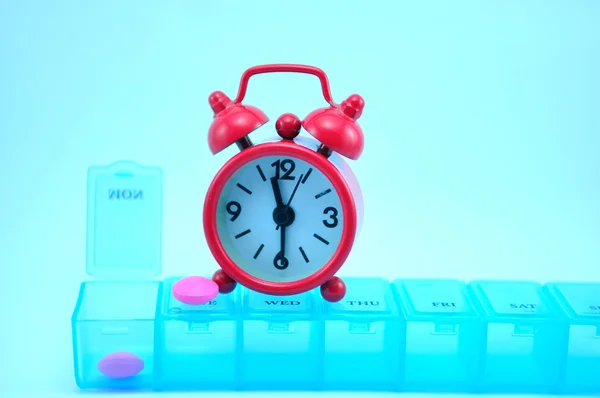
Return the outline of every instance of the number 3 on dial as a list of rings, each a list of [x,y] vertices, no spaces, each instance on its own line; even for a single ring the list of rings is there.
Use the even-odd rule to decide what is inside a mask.
[[[337,227],[339,222],[337,217],[338,215],[338,210],[334,207],[326,207],[323,212],[323,214],[327,215],[330,217],[327,219],[323,220],[323,224],[328,228],[333,228]]]

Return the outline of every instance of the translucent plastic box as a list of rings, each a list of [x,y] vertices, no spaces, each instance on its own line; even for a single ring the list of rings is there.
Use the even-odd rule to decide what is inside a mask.
[[[220,295],[204,305],[189,305],[182,303],[173,297],[171,287],[179,278],[169,278],[164,282],[163,295],[157,319],[157,388],[170,390],[187,389],[235,389],[240,378],[239,369],[239,354],[241,350],[239,339],[239,290],[232,294]]]
[[[538,283],[524,281],[475,281],[470,284],[471,293],[476,297],[486,324],[486,330],[482,381],[482,388],[487,391],[500,392],[553,392],[557,390],[561,374],[561,369],[566,340],[566,324],[555,302]]]
[[[83,388],[153,388],[154,367],[154,319],[159,286],[158,282],[125,283],[117,282],[87,282],[81,285],[79,298],[73,317],[73,332],[76,380],[78,385]],[[98,362],[107,355],[119,352],[129,352],[139,357],[144,363],[144,369],[135,377],[123,378],[113,378],[105,376],[98,370]]]
[[[472,391],[475,387],[481,365],[481,350],[483,342],[483,321],[478,315],[471,302],[463,282],[452,280],[398,280],[392,283],[398,298],[404,321],[402,348],[402,389],[416,391]]]
[[[569,321],[568,344],[564,361],[562,392],[575,393],[600,394],[600,284],[584,283],[551,283],[545,286],[547,290],[560,305]]]
[[[320,308],[324,322],[323,348],[322,359],[324,388],[340,390],[364,389],[375,390],[393,390],[398,388],[400,372],[400,360],[403,355],[401,349],[402,323],[388,280],[374,278],[346,278],[347,294],[341,302],[329,303],[319,297]]]
[[[130,162],[120,162],[107,167],[91,167],[88,172],[87,247],[87,273],[97,280],[82,283],[72,319],[73,342],[76,382],[80,388],[128,388],[141,389],[154,387],[155,369],[155,316],[161,283],[150,279],[161,271],[161,254],[162,180],[160,168],[144,168]],[[102,363],[109,363],[104,368],[129,372],[136,371],[127,377],[114,377],[102,372]],[[131,359],[122,359],[123,353],[138,359],[131,364]],[[118,356],[108,361],[114,355]]]
[[[296,389],[300,390],[315,389],[322,371],[318,355],[322,339],[322,330],[316,311],[316,296],[314,291],[292,296],[269,296],[246,289],[242,289],[243,325],[242,333],[241,382],[243,387],[249,389]]]

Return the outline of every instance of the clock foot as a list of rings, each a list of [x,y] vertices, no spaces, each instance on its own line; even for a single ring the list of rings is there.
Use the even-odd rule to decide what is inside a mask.
[[[321,294],[324,299],[329,302],[337,302],[343,299],[346,293],[346,286],[344,282],[338,277],[333,277],[328,281],[320,287]]]
[[[230,277],[222,270],[218,270],[213,274],[212,279],[219,287],[219,293],[226,294],[231,292],[236,288],[237,282]]]

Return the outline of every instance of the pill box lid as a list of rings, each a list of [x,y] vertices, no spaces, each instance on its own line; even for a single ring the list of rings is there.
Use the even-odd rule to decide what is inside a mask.
[[[481,280],[479,281],[473,281],[469,284],[478,298],[484,310],[486,318],[498,319],[517,318],[524,318],[542,320],[553,320],[557,318],[558,314],[549,297],[545,292],[541,284],[537,282],[531,281],[497,280]]]
[[[600,319],[600,283],[578,282],[551,282],[545,286],[550,293],[556,299],[563,309],[571,319],[580,320],[592,320],[596,321]]]
[[[400,307],[407,319],[413,320],[436,317],[444,317],[456,319],[476,319],[478,316],[467,293],[466,286],[463,281],[448,279],[404,279],[395,281],[391,284],[394,290],[399,297]]]
[[[145,167],[131,161],[119,161],[107,166],[93,166],[88,169],[87,183],[86,271],[97,279],[128,280],[149,279],[161,273],[162,241],[162,170],[157,167]]]

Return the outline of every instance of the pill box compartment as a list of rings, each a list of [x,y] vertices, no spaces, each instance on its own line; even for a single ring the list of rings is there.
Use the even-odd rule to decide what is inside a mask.
[[[322,338],[316,311],[315,292],[311,291],[302,294],[289,296],[272,296],[259,293],[244,288],[242,292],[243,316],[243,331],[242,384],[245,389],[296,390],[311,390],[317,387],[318,377],[322,371],[318,354],[319,345]]]
[[[204,305],[187,305],[175,299],[172,294],[172,285],[182,278],[170,278],[165,280],[157,326],[157,384],[159,389],[177,390],[196,389],[230,389],[235,388],[239,379],[237,354],[238,336],[237,308],[239,289],[230,294],[220,295]]]
[[[156,307],[160,284],[156,282],[109,282],[96,281],[86,282],[81,285],[76,307],[72,317],[72,326],[76,383],[80,388],[93,389],[144,389],[153,387],[154,375],[154,324]],[[123,352],[133,354],[143,361],[143,368],[138,374],[120,378],[108,377],[99,371],[99,361],[108,355]]]
[[[81,285],[76,307],[72,317],[73,343],[76,383],[83,389],[126,388],[142,389],[154,386],[154,355],[155,317],[161,283],[151,280],[161,272],[162,202],[162,174],[159,168],[141,166],[132,162],[124,161],[105,166],[93,166],[88,169],[87,194],[86,270],[95,281],[85,282]]]
[[[323,377],[324,387],[329,390],[397,390],[401,352],[400,348],[401,322],[388,280],[373,278],[345,278],[347,292],[343,300],[336,303],[329,303],[319,297],[319,301],[324,322]]]
[[[482,388],[487,391],[502,392],[551,392],[555,390],[560,376],[560,369],[566,342],[566,324],[558,312],[555,304],[538,283],[524,281],[475,281],[470,284],[469,289],[482,313],[486,321],[486,341],[484,355],[484,367],[482,373]]]
[[[570,393],[596,394],[600,392],[600,283],[548,283],[545,288],[561,308],[569,323],[568,330],[568,343],[564,361],[564,376],[561,387],[561,392]]]
[[[463,282],[451,280],[394,280],[392,287],[397,297],[401,312],[405,322],[403,335],[402,348],[405,352],[401,377],[403,389],[411,391],[473,391],[481,363],[480,354],[483,342],[483,323],[471,302]]]

